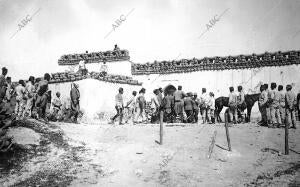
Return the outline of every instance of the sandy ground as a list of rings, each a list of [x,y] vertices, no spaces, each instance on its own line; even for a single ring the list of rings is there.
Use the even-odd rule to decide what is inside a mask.
[[[237,125],[229,128],[232,147],[232,152],[227,151],[227,146],[224,125],[180,124],[173,125],[165,123],[163,145],[156,144],[155,140],[159,140],[159,125],[131,125],[115,126],[104,124],[95,125],[52,123],[48,125],[32,121],[30,127],[35,133],[28,131],[23,136],[32,136],[32,139],[24,138],[24,144],[28,144],[26,148],[32,152],[32,156],[24,158],[22,162],[6,171],[0,167],[0,172],[6,173],[0,177],[0,182],[5,186],[130,186],[300,186],[300,133],[299,129],[290,129],[290,149],[290,155],[284,155],[284,129],[271,129],[258,126],[253,123]],[[208,152],[212,137],[215,131],[217,132],[216,141],[211,158],[208,158]],[[20,142],[21,131],[19,126],[14,129]],[[27,142],[35,142],[40,139],[40,146],[34,146]]]

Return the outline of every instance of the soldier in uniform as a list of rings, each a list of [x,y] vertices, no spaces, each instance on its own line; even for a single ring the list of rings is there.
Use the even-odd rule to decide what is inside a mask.
[[[240,122],[244,120],[244,114],[243,110],[246,108],[245,95],[243,89],[243,87],[242,86],[238,86],[238,93],[237,100],[238,104],[237,102],[238,116],[242,117],[241,118],[241,121],[238,122]]]
[[[194,93],[194,97],[193,98],[194,102],[193,103],[193,107],[194,119],[195,123],[198,123],[199,107],[200,101],[197,97],[197,93]]]
[[[271,97],[270,90],[268,88],[268,84],[264,84],[265,90],[267,94],[268,98],[268,102],[266,104],[266,111],[267,119],[268,127],[270,123],[271,125],[271,121],[270,108]]]
[[[292,87],[291,85],[287,85],[286,88],[285,100],[286,102],[286,117],[287,125],[291,126],[291,128],[295,128],[296,130],[296,119],[295,115],[296,103],[296,96],[294,92],[292,92]]]
[[[207,106],[208,112],[208,119],[212,122],[209,124],[214,124],[215,122],[214,113],[215,115],[215,101],[214,94],[215,93],[211,92],[209,94],[210,98],[209,96],[208,108]]]
[[[38,113],[38,118],[42,118],[47,122],[48,120],[46,116],[46,110],[48,99],[48,93],[47,95],[48,87],[48,83],[50,80],[50,75],[47,73],[44,74],[44,79],[40,81],[39,81],[37,89],[37,98],[35,103]]]
[[[174,97],[171,92],[172,91],[167,91],[169,92],[165,93],[165,97],[163,98],[162,103],[160,107],[160,111],[164,111],[164,116],[163,121],[166,122],[171,122],[172,124],[173,120],[173,109],[175,104],[174,101]]]
[[[260,123],[258,124],[265,126],[269,125],[268,124],[267,121],[266,108],[266,104],[268,100],[268,96],[266,91],[265,89],[265,85],[261,85],[260,88],[261,93],[259,99],[258,103],[259,105],[259,109],[261,113],[261,117],[262,119]]]
[[[6,85],[6,80],[5,76],[6,76],[8,72],[7,68],[3,67],[2,70],[2,75],[0,75],[0,104],[1,104],[6,94],[6,88],[7,90]]]
[[[27,83],[25,88],[26,90],[26,94],[27,100],[25,109],[23,113],[23,117],[26,117],[28,113],[28,116],[31,117],[32,112],[33,100],[35,89],[34,84],[35,78],[32,76],[30,76],[29,79],[28,83]]]
[[[229,107],[229,111],[230,121],[233,121],[234,124],[236,124],[237,116],[237,96],[234,92],[234,88],[233,87],[229,87],[229,91],[230,91],[229,95],[229,99],[228,103]]]
[[[157,90],[159,91],[157,96],[158,100],[160,106],[161,105],[163,97],[162,92],[163,94],[163,91],[161,87]]]
[[[208,96],[206,92],[206,88],[202,88],[202,94],[200,98],[200,112],[202,117],[203,123],[203,124],[207,122],[209,122],[209,120],[207,116],[207,108],[208,100]]]
[[[279,100],[279,109],[281,121],[282,125],[285,121],[285,115],[286,117],[285,112],[285,94],[283,90],[283,86],[281,85],[278,86]],[[278,127],[280,127],[279,125]]]
[[[121,86],[118,91],[118,93],[115,97],[115,103],[116,101],[115,108],[117,112],[117,114],[112,118],[111,119],[111,124],[113,124],[115,119],[118,117],[120,117],[119,121],[119,125],[122,125],[123,111],[124,104],[123,101],[123,89]]]
[[[278,128],[281,126],[282,122],[280,111],[280,99],[281,95],[279,91],[276,91],[274,88],[274,99],[271,106],[271,115],[276,118],[274,118],[275,122],[276,123]],[[271,83],[271,87],[272,89],[272,85]]]
[[[270,108],[271,122],[269,125],[269,127],[275,128],[275,124],[279,123],[278,122],[277,118],[276,117],[276,109],[278,108],[277,104],[275,100],[275,96],[277,91],[276,92],[276,87],[277,87],[276,83],[271,83],[271,91],[270,89],[269,94],[268,96]]]
[[[192,93],[190,92],[188,92],[186,97],[184,99],[184,109],[187,116],[187,121],[188,123],[192,123],[194,121],[193,108],[193,102],[194,102],[192,98]]]
[[[137,109],[135,118],[134,122],[137,123],[146,122],[146,115],[145,111],[146,107],[146,102],[144,94],[145,94],[146,90],[147,89],[143,88],[139,91],[139,94],[136,100]]]
[[[183,98],[185,97],[185,93],[182,90],[182,86],[178,86],[178,90],[177,91],[176,90],[174,94],[175,100],[175,104],[174,108],[176,116],[176,118],[179,118],[181,123],[183,120],[183,116],[184,102]]]
[[[132,95],[129,101],[128,101],[126,106],[127,106],[129,111],[128,114],[129,112],[128,118],[127,118],[125,123],[127,123],[129,119],[131,119],[134,125],[134,120],[136,105],[136,97],[137,93],[138,92],[134,91],[133,90]]]

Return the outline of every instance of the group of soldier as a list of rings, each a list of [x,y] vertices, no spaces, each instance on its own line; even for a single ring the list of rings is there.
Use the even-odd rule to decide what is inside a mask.
[[[124,100],[123,96],[124,90],[121,86],[118,91],[118,93],[115,97],[115,103],[116,115],[112,117],[110,123],[113,124],[115,120],[119,117],[119,125],[125,124],[123,122],[124,113],[124,109],[127,109],[127,115],[125,120],[124,118],[125,123],[126,123],[130,120],[134,123],[132,124],[141,123],[145,123],[147,122],[146,111],[146,101],[145,97],[146,89],[142,87],[137,96],[137,92],[135,91],[132,92],[132,95],[129,100],[125,103]]]
[[[143,87],[139,92],[138,96],[136,91],[133,91],[132,96],[126,104],[124,104],[123,93],[123,88],[119,88],[119,91],[115,98],[116,103],[115,106],[117,112],[115,116],[110,119],[113,124],[117,117],[120,117],[119,124],[123,124],[122,120],[123,120],[124,109],[128,110],[127,115],[128,113],[127,119],[124,120],[126,123],[131,118],[134,124],[139,123],[146,123],[148,118],[146,113],[149,113],[149,116],[151,123],[156,123],[159,119],[159,114],[162,110],[164,114],[164,121],[174,123],[172,122],[177,122],[198,123],[198,119],[199,111],[202,117],[203,123],[215,123],[215,119],[214,115],[215,105],[214,93],[211,91],[208,95],[205,88],[202,89],[202,93],[200,98],[198,98],[197,93],[190,92],[186,93],[182,90],[182,86],[178,86],[178,89],[170,89],[165,91],[163,97],[163,92],[162,88],[154,89],[151,98],[150,106],[148,111],[147,105],[144,94],[146,90]]]
[[[262,118],[259,124],[273,128],[278,127],[278,129],[282,125],[286,123],[292,128],[296,128],[296,113],[295,115],[296,109],[300,106],[297,106],[297,99],[296,95],[292,90],[292,85],[286,85],[286,91],[284,94],[283,86],[279,84],[277,89],[277,83],[271,83],[270,88],[268,88],[268,84],[261,85],[260,88],[261,93],[259,99],[259,108]]]
[[[32,76],[29,77],[28,81],[20,80],[14,84],[11,81],[11,77],[6,77],[8,72],[7,68],[3,67],[2,70],[2,74],[0,77],[0,113],[3,114],[9,113],[10,108],[14,107],[14,111],[12,117],[17,120],[28,118],[35,118],[47,122],[50,120],[57,120],[63,116],[67,119],[72,119],[72,122],[77,122],[77,118],[80,109],[79,104],[79,100],[80,96],[78,88],[78,84],[73,83],[70,93],[70,100],[69,107],[67,106],[64,107],[66,110],[63,110],[63,105],[62,104],[59,91],[56,93],[54,98],[52,100],[52,93],[48,86],[51,76],[47,73],[45,73],[43,78],[36,78]],[[67,111],[68,111],[66,115],[62,114]]]

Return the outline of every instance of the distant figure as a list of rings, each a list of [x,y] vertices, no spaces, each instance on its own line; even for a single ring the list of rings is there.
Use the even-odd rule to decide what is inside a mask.
[[[80,98],[79,85],[75,83],[74,82],[71,86],[70,96],[71,100],[71,114],[70,118],[72,118],[72,120],[74,123],[78,123],[77,120],[78,114],[79,116],[80,106]]]
[[[228,103],[229,107],[229,117],[230,119],[228,120],[233,121],[234,124],[236,124],[237,116],[237,96],[234,92],[234,88],[232,87],[230,87],[229,90],[230,91],[229,95],[229,99]]]
[[[271,94],[269,89],[268,88],[268,84],[264,84],[265,90],[266,94],[267,92],[268,101],[265,105],[266,107],[266,111],[267,119],[268,127],[271,123],[271,120],[270,107]]]
[[[4,66],[2,69],[2,74],[0,76],[0,104],[1,104],[5,96],[7,88],[6,82],[6,78],[5,78],[8,72],[8,71]]]
[[[135,118],[135,122],[139,123],[142,122],[146,122],[146,117],[145,112],[146,106],[146,102],[144,94],[145,94],[146,90],[147,89],[143,88],[139,91],[139,94],[136,101],[137,109]]]
[[[111,118],[111,124],[114,124],[115,119],[118,117],[119,117],[119,125],[123,125],[122,121],[123,117],[123,109],[124,105],[123,96],[123,92],[124,92],[122,87],[120,87],[118,91],[118,93],[115,97],[115,103],[116,101],[115,108],[117,112],[115,116]]]
[[[214,94],[215,93],[211,92],[209,94],[208,110],[208,117],[210,121],[211,124],[214,124],[215,122],[215,116],[214,118],[215,114],[214,116],[215,112],[215,101]]]
[[[282,123],[277,126],[280,127],[285,121],[285,115],[286,117],[285,112],[285,94],[283,90],[283,86],[281,85],[279,85],[278,88],[278,92],[279,96],[278,101],[279,99],[279,110],[281,122]]]
[[[13,93],[12,82],[11,81],[11,77],[6,77],[7,87],[6,91],[5,98],[7,102],[10,102],[11,97]]]
[[[265,85],[261,85],[260,88],[261,93],[259,99],[258,104],[259,106],[259,110],[261,114],[261,121],[257,124],[264,126],[268,126],[267,117],[266,109],[266,105],[268,100],[268,96],[266,91],[265,89]]]
[[[85,61],[83,60],[82,59],[79,63],[79,70],[78,70],[82,75],[86,75],[88,71],[87,70],[85,65]]]
[[[176,118],[179,118],[180,122],[184,121],[183,120],[183,116],[184,104],[184,100],[183,100],[185,96],[185,94],[182,90],[182,86],[178,86],[178,91],[177,89],[174,93],[175,101],[174,111],[175,109]]]
[[[193,97],[194,103],[193,101],[193,106],[194,120],[195,123],[198,123],[199,107],[200,101],[197,97],[197,93],[194,93]]]
[[[292,92],[292,87],[291,85],[287,85],[286,88],[285,100],[286,102],[286,119],[287,123],[290,128],[295,128],[296,130],[296,122],[295,111],[297,102],[296,100],[296,96],[294,92]]]
[[[188,123],[192,123],[194,121],[193,108],[193,102],[194,102],[192,98],[192,93],[190,92],[188,92],[186,97],[184,99],[184,110],[187,116],[186,122],[187,121]]]
[[[3,67],[2,70],[2,74],[0,76],[0,88],[6,84],[6,78],[5,78],[8,72],[7,68]]]
[[[238,86],[238,90],[237,103],[237,108],[238,116],[242,119],[237,122],[241,122],[244,121],[244,113],[243,108],[244,110],[247,106],[246,102],[245,101],[245,96],[244,91],[242,86]]]
[[[60,97],[60,92],[57,92],[55,97],[54,98],[52,102],[53,109],[53,113],[52,115],[55,120],[58,120],[58,114],[60,113],[62,105]]]
[[[19,84],[18,85],[15,89],[16,95],[16,101],[15,112],[16,118],[17,120],[21,119],[21,118],[23,114],[23,110],[26,103],[25,94],[25,82],[23,80],[19,80]]]
[[[276,89],[277,85],[276,83],[271,83],[270,97],[269,100],[270,105],[271,123],[270,125],[272,128],[279,127],[277,126],[281,124],[281,122],[279,107],[279,94]]]
[[[209,120],[207,114],[207,106],[209,97],[207,93],[206,92],[206,88],[202,88],[202,95],[200,97],[200,112],[202,117],[203,123],[203,124],[207,122],[208,121],[209,123]]]
[[[114,46],[114,51],[120,51],[120,49],[117,45],[116,43]]]
[[[106,60],[104,60],[102,66],[101,64],[100,73],[101,76],[106,76],[107,74],[108,68],[106,64]]]
[[[175,106],[174,100],[175,100],[171,90],[167,91],[169,92],[165,92],[164,97],[162,101],[162,103],[160,107],[160,111],[163,111],[164,113],[163,121],[165,122],[169,122],[173,123],[175,115],[176,115],[173,109],[174,109],[174,104]]]
[[[117,56],[121,56],[121,51],[119,47],[118,48],[117,44],[115,44],[113,52],[114,51],[115,52]]]
[[[136,105],[136,98],[137,92],[135,91],[132,92],[132,97],[130,99],[127,103],[126,107],[128,107],[128,118],[127,118],[125,123],[129,122],[128,121],[128,120],[132,120],[132,121],[134,125],[134,120]]]
[[[39,80],[37,91],[37,96],[36,103],[35,103],[37,108],[38,114],[37,118],[42,118],[47,122],[48,120],[46,116],[46,111],[48,100],[48,84],[50,80],[50,75],[47,73],[44,74],[44,79],[40,81]]]
[[[46,114],[50,114],[51,103],[52,99],[52,91],[50,90],[48,90],[47,95],[48,97],[47,98],[46,113]]]
[[[151,123],[155,123],[157,120],[159,105],[160,107],[157,95],[159,94],[159,90],[158,89],[154,89],[153,92],[153,94],[151,98]]]
[[[157,96],[158,98],[159,105],[161,105],[163,97],[163,94],[162,96],[163,91],[161,87],[157,90],[159,91]]]
[[[32,114],[33,98],[34,100],[35,86],[34,87],[35,78],[32,76],[30,76],[25,88],[26,90],[26,94],[27,100],[25,109],[23,113],[23,117],[26,117],[28,115],[30,118]]]

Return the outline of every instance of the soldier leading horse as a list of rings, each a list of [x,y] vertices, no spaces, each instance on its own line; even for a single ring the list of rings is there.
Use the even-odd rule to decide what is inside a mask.
[[[246,105],[241,105],[243,106],[239,109],[242,111],[243,111],[246,109],[247,109],[247,113],[246,122],[250,122],[251,112],[252,108],[254,105],[257,100],[258,102],[259,96],[261,94],[257,93],[259,94],[246,94],[245,97],[245,101]],[[228,103],[229,99],[230,98],[226,97],[221,96],[223,97],[218,97],[215,101],[215,114],[218,122],[222,122],[220,115],[221,110],[222,112],[223,107],[228,107]]]

